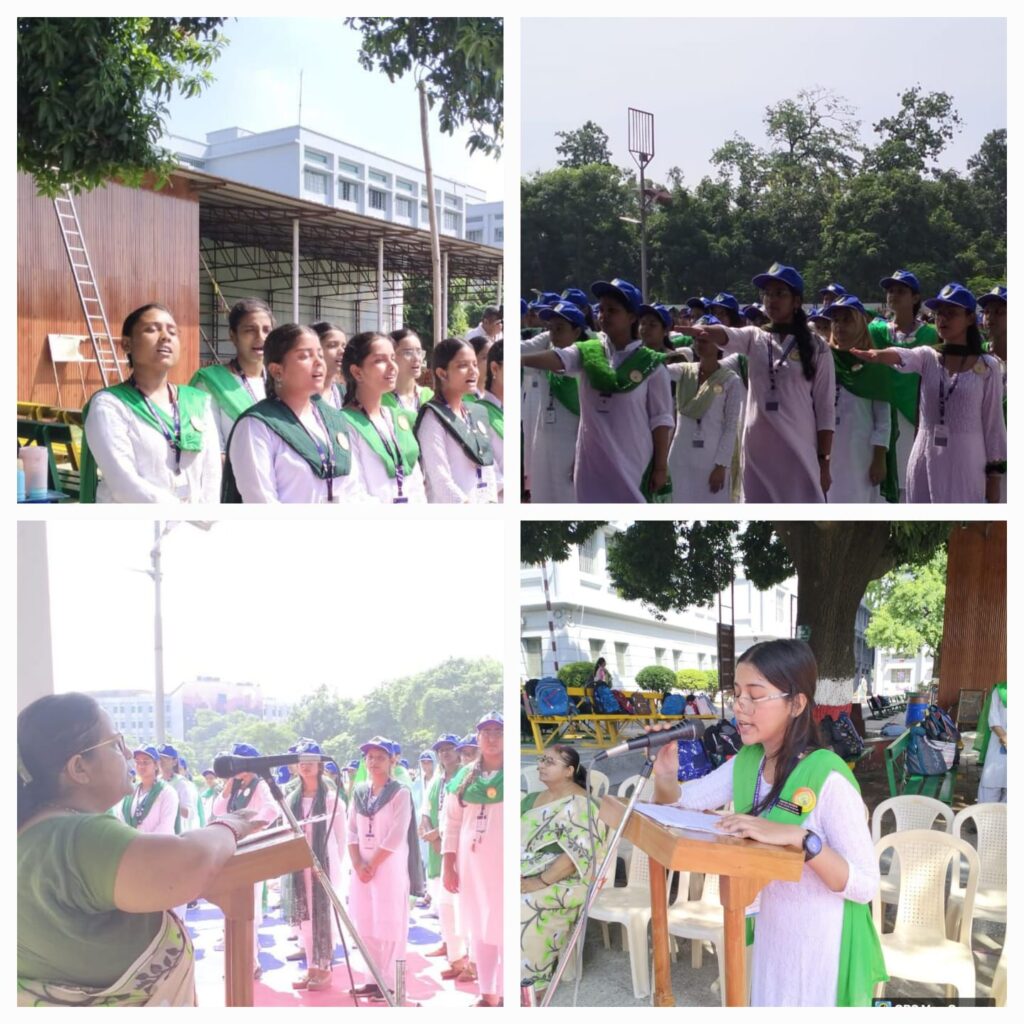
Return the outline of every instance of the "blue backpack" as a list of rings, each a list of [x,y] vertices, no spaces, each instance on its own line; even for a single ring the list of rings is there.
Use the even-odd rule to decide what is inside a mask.
[[[915,725],[910,729],[911,735],[906,754],[906,768],[911,774],[923,776],[941,775],[946,773],[947,767],[942,754],[928,743],[926,733],[923,727]]]
[[[662,700],[661,709],[661,714],[682,717],[686,714],[685,702],[682,695],[675,693],[667,693]]]
[[[559,717],[568,715],[570,710],[567,689],[561,681],[553,677],[544,677],[538,681],[534,694],[534,705],[538,716],[548,717],[552,716]]]
[[[619,703],[614,695],[610,686],[606,683],[599,683],[594,686],[593,694],[594,696],[594,703],[596,711],[601,714],[620,714],[621,711]]]
[[[710,773],[712,768],[701,738],[687,741],[679,741],[678,750],[679,768],[677,778],[681,782],[694,780]]]

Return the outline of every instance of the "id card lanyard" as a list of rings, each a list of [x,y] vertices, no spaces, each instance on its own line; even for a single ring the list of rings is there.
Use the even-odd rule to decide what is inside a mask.
[[[181,458],[182,454],[180,408],[173,389],[169,382],[167,386],[169,399],[171,404],[174,428],[172,433],[150,400],[148,396],[144,394],[137,384],[133,374],[129,381],[141,397],[150,413],[156,422],[175,457],[175,467],[174,472],[176,476],[181,475]]]
[[[479,453],[479,448],[476,441],[475,434],[472,428],[472,423],[464,404],[463,404],[460,411],[461,418],[466,426],[469,434],[474,437],[474,445]],[[477,480],[476,489],[486,489],[488,483],[483,479],[482,468],[478,463],[475,467]],[[439,393],[439,397],[442,403],[452,412],[451,408],[444,395]]]
[[[407,503],[408,499],[403,493],[403,486],[405,473],[397,438],[382,411],[380,415],[384,418],[387,431],[383,433],[361,404],[356,403],[357,407],[365,415],[380,439],[389,457],[393,460],[395,467],[395,477],[397,489],[397,497],[393,498],[393,503]]]
[[[230,368],[238,375],[243,385],[253,400],[254,403],[259,401],[252,388],[247,377],[242,370],[240,363],[237,358],[233,358],[229,364]],[[266,369],[264,369],[261,375],[265,385],[266,379]]]
[[[766,411],[771,412],[778,411],[779,405],[776,384],[776,373],[772,345],[773,339],[770,333],[767,348],[767,355],[770,384],[770,392],[765,404]],[[785,362],[796,343],[796,337],[790,337],[789,341],[783,348],[780,360],[780,369],[785,367]]]
[[[326,422],[315,402],[311,402],[311,407],[314,417],[326,440],[326,450],[322,445],[320,440],[297,416],[296,418],[315,446],[320,459],[322,471],[326,473],[327,493],[328,504],[333,502],[333,482],[336,463],[334,452]]]
[[[947,395],[945,386],[946,378],[945,361],[943,357],[941,361],[941,369],[939,387],[939,423],[935,433],[934,442],[936,447],[944,447],[948,445],[948,437],[945,419],[947,401],[951,400],[960,379],[960,372],[956,373],[952,384]]]
[[[488,820],[488,805],[481,802],[479,812],[475,815],[474,832],[471,847],[471,852],[476,852],[477,848],[482,844],[487,828]]]

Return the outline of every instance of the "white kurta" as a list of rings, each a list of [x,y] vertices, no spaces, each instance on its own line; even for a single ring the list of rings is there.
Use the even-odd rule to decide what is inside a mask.
[[[199,825],[197,808],[198,794],[193,784],[182,776],[176,774],[169,783],[177,793],[181,815],[181,830],[182,834],[200,827]]]
[[[521,394],[521,418],[523,426],[522,449],[523,468],[526,488],[532,491],[533,455],[533,433],[529,430],[527,425],[534,422],[540,400],[539,391],[541,377],[545,372],[531,368],[523,368]],[[520,354],[524,354],[546,350],[551,347],[549,332],[545,331],[520,341]],[[574,495],[566,500],[573,501]]]
[[[887,403],[857,396],[840,386],[836,403],[836,417],[831,456],[831,486],[827,496],[829,504],[842,502],[873,503],[885,502],[877,485],[871,483],[869,473],[876,446],[888,448],[891,431],[891,406]]]
[[[498,435],[491,427],[488,419],[488,436],[493,450],[496,481],[499,501],[503,501],[504,473],[503,437]],[[484,397],[494,405],[503,410],[503,404],[492,392],[484,391]]]
[[[217,404],[215,400],[211,397],[221,453],[226,451],[227,440],[234,425],[235,420]],[[246,376],[246,380],[257,402],[266,397],[265,384],[262,374],[255,377]],[[202,383],[200,379],[194,386],[213,396]]]
[[[978,802],[1007,802],[1007,755],[998,736],[994,732],[990,735],[977,796]],[[989,727],[998,726],[1008,733],[1007,720],[1007,711],[997,691],[992,694],[989,709],[988,721]]]
[[[163,789],[138,827],[139,832],[150,834],[174,835],[179,802],[175,788],[165,782]],[[144,796],[137,786],[132,793],[131,812],[132,814],[144,800]],[[120,801],[115,807],[116,816],[127,824],[132,824],[130,818],[126,818],[122,812],[122,804]]]
[[[526,369],[526,394],[530,394],[529,409],[524,398],[524,452],[528,446],[532,453],[529,486],[532,503],[573,503],[576,499],[573,477],[580,418],[552,397],[547,371],[532,369]]]
[[[84,428],[87,441],[101,474],[97,487],[96,503],[146,503],[167,502],[216,503],[220,502],[221,462],[215,418],[209,401],[203,420],[203,449],[199,452],[182,451],[181,472],[175,475],[175,455],[163,434],[140,418],[117,397],[101,390],[92,398]]]
[[[421,452],[420,463],[423,468],[428,501],[432,503],[498,503],[497,479],[494,466],[480,467],[467,456],[459,443],[442,423],[436,413],[428,412],[423,415],[418,435]]]
[[[342,888],[343,868],[347,844],[347,828],[346,807],[336,791],[327,793],[326,802],[327,825],[333,812],[334,823],[326,838],[328,865],[327,872],[333,889],[340,893]],[[299,923],[302,946],[306,953],[309,964],[313,949],[313,923],[311,917]],[[313,906],[313,886],[321,883],[313,877],[312,868],[305,868],[303,872],[308,908]],[[301,803],[301,819],[308,818],[311,814],[314,796],[303,796]],[[340,940],[333,910],[329,905],[328,912],[331,921],[332,949]],[[312,845],[314,824],[302,826],[307,839]],[[330,964],[315,965],[326,969]]]
[[[354,427],[349,432],[352,445],[353,462],[359,462],[359,471],[370,500],[390,504],[398,497],[397,478],[389,477],[384,462]],[[421,462],[418,460],[411,473],[403,478],[402,492],[408,503],[413,504],[427,503],[427,499]],[[394,431],[392,430],[388,443],[394,447]],[[381,411],[390,418],[391,411],[385,408]]]
[[[244,503],[327,503],[328,484],[314,474],[307,461],[271,429],[252,415],[240,420],[231,439],[229,456],[237,487]],[[333,481],[333,499],[335,503],[366,502],[369,498],[358,460],[352,458],[350,473]],[[311,417],[302,421],[325,445],[326,439],[318,424]]]

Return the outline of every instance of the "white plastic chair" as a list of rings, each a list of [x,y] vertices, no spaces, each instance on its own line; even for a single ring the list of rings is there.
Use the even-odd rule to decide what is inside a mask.
[[[964,823],[973,820],[977,831],[977,850],[980,862],[980,872],[973,913],[974,919],[1005,923],[1007,918],[1007,873],[1006,850],[1007,839],[1006,812],[1007,805],[1003,803],[982,803],[965,808],[956,814],[952,824],[952,835],[961,839]],[[947,934],[952,937],[957,929],[964,902],[964,892],[958,872],[954,871],[950,889],[947,913]]]
[[[628,800],[642,777],[638,774],[629,777],[621,782],[617,788],[616,795],[622,799]],[[623,861],[626,873],[628,872],[633,845],[629,840],[623,838],[620,842],[617,852],[617,858]],[[654,780],[653,776],[647,779],[639,799],[645,801],[649,801],[653,798],[654,786]]]
[[[920,829],[925,830],[932,829],[937,818],[942,818],[945,832],[950,834],[954,815],[951,808],[941,801],[930,797],[918,795],[903,795],[887,799],[878,804],[871,816],[871,828],[872,840],[877,844],[882,837],[883,816],[891,811],[895,820],[895,833]],[[899,864],[898,857],[894,855],[881,875],[880,890],[882,901],[887,904],[897,904],[900,884]]]
[[[608,776],[598,770],[592,769],[587,770],[587,788],[593,798],[599,801],[608,793],[610,784]]]
[[[998,1008],[1006,1005],[1007,987],[1007,951],[1006,940],[1004,935],[1004,943],[994,972],[991,989],[991,994]]]
[[[648,927],[651,917],[651,902],[649,882],[649,863],[647,854],[638,849],[633,849],[626,886],[616,888],[606,884],[592,907],[590,918],[601,922],[605,948],[611,948],[608,923],[619,923],[623,930],[623,950],[628,949],[635,998],[645,998],[651,994],[648,961]]]
[[[907,980],[943,985],[951,998],[955,988],[958,998],[975,998],[976,976],[971,944],[974,902],[980,871],[980,860],[974,848],[960,838],[934,830],[908,830],[887,835],[874,845],[879,860],[890,849],[899,857],[902,865],[894,931],[882,934],[883,901],[879,892],[872,901],[873,920],[879,934],[888,974]],[[954,879],[959,875],[961,857],[967,862],[968,873],[958,936],[953,940],[946,938],[946,878],[952,866]],[[884,982],[874,990],[877,998],[884,992]]]
[[[678,899],[668,910],[668,929],[671,936],[691,940],[691,966],[695,969],[700,969],[703,962],[703,942],[711,942],[714,946],[719,968],[719,983],[721,990],[722,1005],[725,1005],[724,962],[724,912],[720,899],[719,875],[705,874],[701,895],[695,900]]]
[[[538,766],[535,764],[521,766],[521,791],[527,794],[534,792],[538,792],[544,789],[544,785],[540,782],[538,774]]]

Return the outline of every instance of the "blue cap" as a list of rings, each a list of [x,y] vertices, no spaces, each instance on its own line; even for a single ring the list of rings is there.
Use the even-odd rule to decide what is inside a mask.
[[[360,746],[360,750],[364,755],[371,749],[379,749],[392,756],[392,749],[390,741],[383,737],[379,736],[375,736]]]
[[[816,306],[813,306],[807,314],[807,320],[827,319],[824,314],[823,309]]]
[[[687,298],[685,305],[692,309],[698,309],[702,310],[706,308],[710,301],[704,297],[700,296]]]
[[[132,750],[133,757],[141,753],[147,755],[156,763],[159,761],[159,755],[157,750],[153,745],[148,745]]]
[[[314,740],[308,739],[302,739],[290,750],[297,753],[322,754],[320,746]]]
[[[819,297],[823,297],[830,294],[837,297],[848,294],[847,290],[839,283],[834,282],[819,290]]]
[[[403,758],[399,762],[400,766],[404,767],[404,768],[408,769],[409,763],[407,759]]]
[[[741,310],[741,314],[748,319],[752,319],[759,316],[766,318],[766,314],[763,306],[758,303],[754,303],[744,306]]]
[[[713,315],[711,314],[704,314],[694,323],[697,325],[710,326],[717,325],[721,325],[723,322]]]
[[[612,295],[618,298],[630,312],[635,314],[643,302],[643,298],[639,290],[631,283],[619,278],[614,278],[609,282],[600,281],[592,283],[591,288],[592,294],[599,298],[606,295]]]
[[[568,288],[562,294],[561,298],[566,301],[572,303],[583,310],[587,309],[589,305],[588,295],[582,290],[577,288]]]
[[[158,755],[169,757],[178,760],[179,758],[179,754],[173,746],[165,743],[165,744],[158,748]]]
[[[636,313],[641,317],[648,314],[654,315],[660,319],[666,329],[670,328],[672,324],[672,316],[663,304],[645,305],[640,306]]]
[[[1007,288],[1003,285],[997,285],[989,292],[983,295],[977,299],[977,304],[983,308],[987,305],[995,301],[1007,302]]]
[[[216,775],[216,774],[211,766],[202,771],[200,774],[204,776],[209,775]]]
[[[487,724],[496,724],[503,727],[503,715],[497,711],[489,711],[477,723],[476,728],[478,729]]]
[[[358,770],[360,762],[358,759],[353,759],[347,764],[346,768],[350,771],[354,771]]]
[[[548,307],[545,304],[539,301],[529,303],[528,307],[529,311],[538,312]]]
[[[292,773],[288,765],[283,765],[273,770],[276,783],[280,786],[288,782]]]
[[[891,285],[896,284],[904,285],[910,288],[912,292],[920,293],[921,289],[917,277],[910,271],[903,269],[898,269],[890,276],[882,279],[879,283],[881,288],[888,289]]]
[[[243,756],[254,757],[259,756],[258,750],[254,747],[246,743],[235,743],[232,748],[232,755],[237,756]]]
[[[775,262],[767,271],[754,277],[751,283],[758,288],[763,288],[773,281],[781,281],[799,294],[803,294],[804,286],[802,277],[795,268]]]
[[[526,298],[521,298],[520,303],[521,303],[520,308],[521,317],[526,315],[528,311],[528,304]]]
[[[540,320],[548,321],[556,317],[560,318],[576,326],[583,326],[586,321],[584,314],[577,305],[569,301],[559,301],[556,306],[542,308],[539,312]]]
[[[972,312],[976,309],[977,303],[972,293],[964,286],[957,282],[951,282],[944,286],[935,298],[926,300],[922,305],[933,310],[944,304],[949,304],[958,306]]]
[[[720,292],[708,302],[709,307],[721,306],[729,309],[735,313],[739,314],[740,310],[738,301],[732,294],[728,293]]]
[[[436,756],[432,750],[424,750],[419,756],[419,761],[428,761],[432,763],[436,763]]]
[[[821,317],[830,320],[835,318],[837,312],[842,309],[853,309],[865,317],[869,317],[870,315],[857,296],[847,293],[836,299],[833,303],[826,307],[821,312]]]
[[[457,743],[457,749],[460,750],[468,748],[475,748],[479,746],[476,735],[475,733],[471,733],[461,739]]]
[[[327,761],[324,766],[326,771],[337,773],[339,773],[339,769],[337,764],[333,761]]]
[[[450,744],[457,747],[459,743],[459,737],[453,734],[441,734],[438,738],[432,745],[432,750],[436,752],[439,746],[446,744]]]
[[[556,304],[562,300],[562,296],[556,292],[546,291],[541,293],[537,301],[542,305],[549,306]]]

